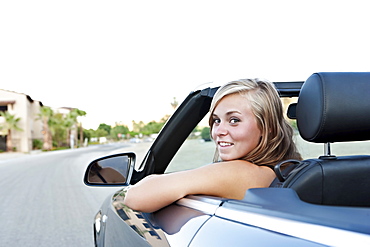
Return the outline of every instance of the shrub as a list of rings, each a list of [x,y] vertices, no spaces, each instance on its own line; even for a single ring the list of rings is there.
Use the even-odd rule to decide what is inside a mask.
[[[41,140],[37,139],[33,139],[32,148],[33,149],[42,149],[43,143]]]
[[[211,141],[210,130],[210,128],[208,127],[204,127],[201,132],[201,136],[203,140],[204,139],[206,141]]]

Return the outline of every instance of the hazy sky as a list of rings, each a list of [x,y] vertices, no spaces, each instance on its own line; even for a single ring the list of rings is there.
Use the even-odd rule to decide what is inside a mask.
[[[56,0],[10,1],[0,1],[0,88],[26,94],[48,106],[57,107],[65,106],[78,108],[87,112],[83,122],[86,128],[97,128],[100,123],[113,124],[118,121],[129,125],[132,120],[155,121],[172,112],[171,103],[174,96],[181,102],[191,90],[201,84],[214,81],[221,82],[243,78],[260,77],[275,81],[306,80],[313,72],[326,71],[369,71],[370,45],[369,27],[370,19],[367,1],[312,1],[285,0],[232,1],[203,0],[171,1],[132,1]]]

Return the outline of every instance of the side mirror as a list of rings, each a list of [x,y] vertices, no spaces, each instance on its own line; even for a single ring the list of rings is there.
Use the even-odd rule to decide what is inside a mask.
[[[113,186],[111,185],[119,186],[128,185],[130,181],[134,168],[136,156],[134,153],[121,153],[100,158],[93,161],[89,164],[85,173],[84,180],[84,184],[92,186]]]

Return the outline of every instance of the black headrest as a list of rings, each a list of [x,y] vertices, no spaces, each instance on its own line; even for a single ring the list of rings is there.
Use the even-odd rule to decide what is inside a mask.
[[[316,73],[312,75],[306,80],[301,89],[296,110],[297,119],[297,123],[300,134],[305,140],[318,143],[352,141],[370,140],[370,72],[327,72],[323,73]]]

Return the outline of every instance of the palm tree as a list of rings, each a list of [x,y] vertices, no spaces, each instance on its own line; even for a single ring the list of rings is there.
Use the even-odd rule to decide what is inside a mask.
[[[0,112],[0,115],[5,118],[3,119],[5,120],[3,124],[0,126],[1,130],[5,130],[7,133],[7,139],[6,141],[7,151],[13,151],[12,136],[12,132],[13,130],[22,131],[22,129],[18,127],[18,126],[20,119],[21,118],[18,118],[14,115],[11,114],[7,111],[4,112]]]
[[[38,119],[42,121],[43,125],[43,132],[42,130],[43,138],[43,150],[45,150],[50,151],[52,148],[52,134],[50,129],[50,125],[54,114],[53,110],[49,107],[44,106],[40,108],[40,112],[38,115]]]
[[[85,116],[86,114],[86,112],[82,110],[75,108],[73,108],[67,115],[65,121],[65,126],[67,129],[68,136],[67,137],[67,143],[70,143],[70,135],[71,129],[74,125],[78,123],[77,118],[80,116]],[[80,135],[81,135],[82,131],[82,123],[80,126]],[[80,139],[81,141],[83,137],[81,136],[80,137]]]

